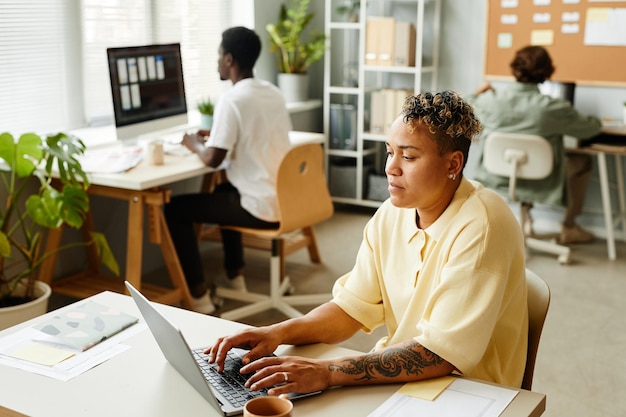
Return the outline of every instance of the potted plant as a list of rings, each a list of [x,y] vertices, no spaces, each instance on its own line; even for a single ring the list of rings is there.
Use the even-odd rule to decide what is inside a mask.
[[[326,51],[326,36],[313,29],[305,41],[303,33],[315,15],[307,11],[311,0],[289,0],[288,5],[282,3],[279,15],[279,21],[275,24],[267,24],[266,29],[270,36],[270,50],[276,53],[278,68],[278,84],[288,102],[306,100],[308,93],[308,82],[307,71],[312,64],[320,60]]]
[[[89,185],[88,179],[77,158],[86,149],[81,139],[61,133],[43,138],[35,133],[22,134],[18,139],[6,132],[0,134],[0,194],[6,203],[0,210],[0,314],[4,311],[12,316],[5,321],[0,318],[0,329],[24,320],[14,318],[15,311],[22,305],[31,304],[39,291],[50,294],[49,286],[37,280],[38,267],[53,253],[40,253],[42,241],[46,229],[66,225],[80,229],[89,208],[89,198],[86,191]],[[119,274],[118,266],[103,235],[94,232],[91,243],[96,244],[104,264],[115,273]],[[47,306],[47,298],[40,309],[34,315],[45,313]],[[80,242],[62,246],[57,250],[85,244]],[[38,180],[37,187],[30,181],[31,177]],[[53,185],[54,176],[59,182]]]
[[[201,116],[201,120],[200,129],[210,131],[212,127],[214,110],[214,104],[210,97],[208,97],[197,103],[197,108]]]

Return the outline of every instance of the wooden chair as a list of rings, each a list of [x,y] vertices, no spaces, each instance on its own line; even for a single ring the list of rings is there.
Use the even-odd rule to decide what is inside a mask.
[[[280,217],[278,229],[258,229],[239,227],[227,227],[242,232],[249,242],[253,239],[269,242],[271,250],[270,267],[270,294],[243,292],[218,287],[217,294],[222,297],[251,303],[252,304],[223,313],[221,317],[233,320],[273,308],[277,309],[289,317],[297,317],[303,315],[292,305],[307,305],[320,304],[331,299],[331,294],[285,295],[290,289],[291,285],[288,277],[284,275],[284,256],[306,246],[313,262],[321,262],[312,225],[331,217],[334,211],[323,170],[323,150],[319,144],[307,144],[293,147],[283,159],[278,171],[276,190]]]
[[[526,275],[529,323],[528,346],[526,366],[522,384],[522,389],[531,390],[537,353],[540,339],[550,303],[550,289],[546,282],[533,272],[526,268]]]
[[[546,139],[540,136],[527,134],[496,132],[492,132],[485,140],[483,159],[483,163],[487,171],[496,175],[504,176],[509,178],[509,200],[513,202],[519,201],[516,195],[517,178],[535,180],[540,180],[546,177],[552,172],[553,164],[553,154],[552,147]],[[525,236],[525,243],[527,248],[557,255],[559,263],[564,264],[570,263],[570,248],[555,242],[540,239],[535,237]],[[520,206],[522,228],[527,220],[527,212]]]

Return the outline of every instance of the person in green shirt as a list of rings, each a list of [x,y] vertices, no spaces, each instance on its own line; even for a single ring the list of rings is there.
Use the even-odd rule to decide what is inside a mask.
[[[593,240],[593,235],[579,226],[574,220],[582,211],[589,177],[592,170],[592,161],[589,155],[569,153],[564,149],[563,136],[567,135],[582,139],[587,139],[600,134],[601,123],[598,118],[581,114],[566,100],[545,95],[540,92],[538,85],[551,77],[555,69],[550,56],[546,49],[540,46],[528,46],[518,50],[510,65],[516,82],[506,88],[495,90],[489,83],[485,83],[466,99],[474,106],[476,115],[484,126],[483,137],[494,131],[534,134],[546,138],[552,146],[555,157],[555,164],[552,172],[548,178],[540,180],[519,180],[517,184],[517,195],[523,203],[523,210],[530,210],[533,203],[552,205],[565,205],[565,211],[559,240],[561,244],[582,243]],[[508,187],[508,178],[488,173],[483,164],[484,141],[481,140],[475,178],[487,187],[496,189]],[[523,225],[525,234],[532,235],[532,220],[529,215],[530,223]]]

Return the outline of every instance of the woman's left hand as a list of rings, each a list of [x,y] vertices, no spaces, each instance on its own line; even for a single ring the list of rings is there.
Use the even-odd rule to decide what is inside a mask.
[[[288,356],[282,357],[265,357],[252,362],[241,369],[241,373],[248,373],[255,372],[247,381],[246,386],[254,390],[258,390],[278,385],[267,392],[271,395],[276,395],[285,394],[293,392],[303,393],[308,393],[323,390],[329,387],[330,379],[330,371],[323,361],[300,357]]]

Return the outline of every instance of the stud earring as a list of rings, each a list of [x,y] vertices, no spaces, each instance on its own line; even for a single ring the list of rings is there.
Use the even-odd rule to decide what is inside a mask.
[[[448,178],[454,181],[455,179],[456,181],[456,174],[454,173],[450,173],[449,175],[448,173]]]

